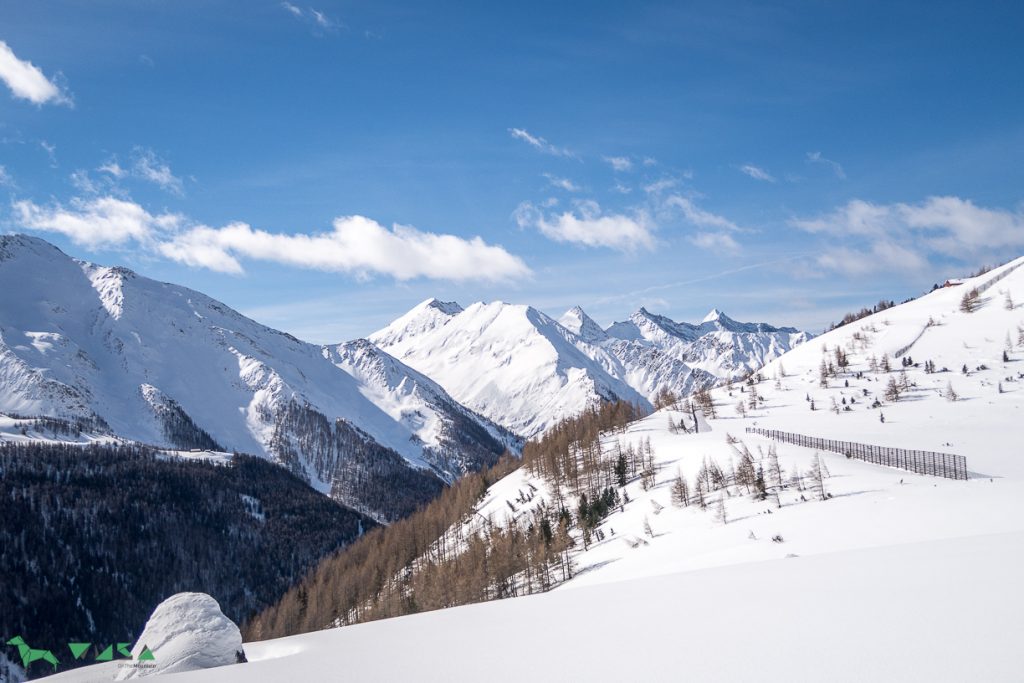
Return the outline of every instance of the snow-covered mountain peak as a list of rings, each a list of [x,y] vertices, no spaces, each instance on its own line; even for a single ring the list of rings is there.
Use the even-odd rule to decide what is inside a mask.
[[[411,339],[427,332],[439,326],[445,325],[451,318],[461,313],[464,309],[456,302],[444,302],[432,297],[425,300],[391,323],[368,337],[372,342],[383,348],[405,343]]]
[[[450,316],[456,315],[464,309],[456,302],[445,302],[432,297],[421,304],[423,306],[435,309],[444,314]]]
[[[648,311],[645,307],[641,307],[629,317],[628,321],[614,323],[607,331],[610,336],[625,340],[643,340],[660,345],[671,343],[675,340],[691,341],[698,336],[697,327],[688,323],[679,323],[667,317]]]
[[[606,339],[609,335],[578,305],[570,309],[559,319],[559,323],[564,327],[575,334],[588,343],[598,343]]]
[[[714,308],[702,319],[701,323],[716,322],[725,315],[716,308]]]

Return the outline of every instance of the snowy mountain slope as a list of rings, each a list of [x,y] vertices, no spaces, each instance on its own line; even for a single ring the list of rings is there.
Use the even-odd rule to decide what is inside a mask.
[[[649,490],[636,475],[620,491],[630,501],[612,511],[594,530],[595,542],[576,552],[577,576],[563,585],[569,587],[753,561],[948,538],[1024,531],[1024,461],[1019,456],[1019,423],[1024,413],[1024,305],[1024,261],[1023,257],[959,287],[942,289],[822,335],[769,363],[751,382],[712,389],[716,417],[709,417],[694,434],[690,413],[676,409],[661,410],[629,426],[622,434],[606,435],[601,448],[610,462],[615,452],[640,452],[649,444],[656,475]],[[827,474],[822,484],[829,500],[819,501],[810,476],[816,451],[746,433],[748,427],[775,429],[818,437],[910,449],[955,453],[966,457],[971,475],[969,481],[948,480],[872,464],[830,452],[818,454]],[[524,525],[535,510],[557,499],[548,482],[523,467],[490,488],[473,518],[503,525],[512,517]],[[772,447],[777,450],[782,486],[768,486],[767,500],[750,497],[750,487],[733,485],[705,493],[707,506],[673,504],[672,489],[677,476],[686,479],[692,499],[704,462],[716,463],[728,478],[741,463],[744,449],[770,481]],[[959,310],[964,293],[993,281],[974,313]],[[848,366],[821,382],[821,361],[835,365],[836,348],[843,350]],[[908,386],[895,401],[885,395],[890,380],[900,385]],[[566,508],[575,509],[578,494],[563,490]],[[902,360],[892,357],[917,338]],[[727,523],[717,518],[720,498]],[[951,401],[945,394],[951,385],[958,397]],[[669,426],[685,423],[688,433]],[[882,358],[886,357],[892,370],[884,371]],[[537,491],[525,501],[522,491]]]
[[[455,314],[435,313],[436,309],[429,299],[392,325],[372,335],[370,340],[405,363],[434,379],[461,403],[518,434],[528,437],[540,433],[549,426],[599,400],[616,398],[645,403],[645,399],[626,383],[607,371],[616,365],[616,359],[599,347],[590,345],[543,313],[531,307],[500,302],[474,304],[461,311],[454,305],[447,309]]]
[[[361,382],[375,370],[347,362],[344,373],[329,358],[332,352],[258,324],[203,294],[178,286],[153,281],[122,268],[108,268],[74,260],[45,241],[25,236],[0,236],[0,291],[10,293],[0,303],[0,413],[21,416],[44,416],[93,421],[104,432],[152,444],[182,448],[220,448],[262,454],[285,464],[323,492],[334,491],[355,454],[345,443],[357,443],[364,474],[383,479],[403,467],[416,486],[434,487],[431,471],[450,480],[462,466],[475,468],[495,458],[504,448],[496,429],[460,407],[433,384],[429,402],[399,389],[403,373],[415,374],[392,359],[388,360],[390,382],[368,387]],[[396,419],[392,412],[398,403],[422,414],[422,421]],[[391,518],[392,514],[351,499],[344,501],[379,518]],[[364,360],[379,365],[384,354],[373,354]],[[374,456],[367,450],[371,442],[379,446]],[[466,456],[450,454],[465,445]]]
[[[464,310],[457,304],[428,299],[369,338],[373,343],[434,379],[465,405],[528,438],[540,433],[563,417],[578,413],[598,399],[616,397],[648,405],[664,387],[682,396],[725,379],[740,377],[810,337],[805,332],[759,324],[736,323],[722,314],[697,326],[674,322],[641,309],[628,322],[615,324],[605,331],[577,305],[556,321],[532,307],[501,303],[476,303]]]
[[[359,681],[522,681],[526,680],[655,681],[891,681],[1019,681],[1018,655],[1024,595],[1016,589],[1018,568],[1024,557],[1024,534],[1018,532],[751,563],[712,570],[675,574],[447,609],[244,645],[249,663],[177,675],[176,682],[337,681],[339,673]],[[116,662],[56,675],[53,683],[100,683],[115,673]],[[528,655],[520,661],[508,661],[509,643]],[[452,661],[451,643],[458,643],[459,657]],[[402,656],[394,656],[395,643],[402,643]]]
[[[468,471],[478,469],[482,464],[491,465],[501,453],[507,450],[518,453],[522,448],[523,440],[506,429],[475,413],[453,399],[434,381],[400,362],[364,338],[324,348],[325,356],[334,364],[355,378],[359,383],[364,396],[425,442],[424,457],[446,480],[451,481]]]

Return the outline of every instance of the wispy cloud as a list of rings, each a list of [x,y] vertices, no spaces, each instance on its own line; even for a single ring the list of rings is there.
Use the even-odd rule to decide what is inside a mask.
[[[631,252],[639,248],[651,249],[654,245],[653,223],[645,211],[636,211],[631,215],[621,214],[604,214],[596,201],[578,201],[574,211],[568,211],[555,215],[547,215],[528,201],[521,203],[513,215],[520,228],[534,228],[550,239],[560,242],[574,243],[590,247],[605,247],[621,251]]]
[[[5,166],[0,165],[0,187],[14,187],[15,183],[13,178],[7,170]]]
[[[97,171],[98,171],[108,174],[114,178],[121,178],[128,174],[126,170],[120,166],[116,159],[112,159],[97,167]]]
[[[532,135],[526,130],[519,128],[509,128],[508,131],[512,137],[523,141],[538,150],[546,154],[562,157],[577,158],[573,152],[566,148],[555,146],[542,137]]]
[[[678,185],[678,181],[671,178],[664,178],[648,184],[643,187],[644,191],[648,194],[656,195],[661,193]]]
[[[182,264],[238,275],[244,271],[243,261],[247,259],[281,264],[304,269],[346,273],[362,278],[383,274],[399,280],[422,278],[458,281],[506,281],[530,276],[531,271],[521,259],[499,246],[485,243],[480,237],[464,238],[449,234],[431,233],[396,224],[389,229],[364,216],[345,216],[334,219],[332,231],[320,233],[277,233],[256,229],[240,221],[218,228],[198,224],[176,213],[152,214],[134,201],[106,196],[72,200],[68,206],[41,206],[25,199],[12,204],[14,219],[23,229],[64,234],[75,243],[91,248],[134,245]]]
[[[58,164],[56,156],[56,145],[52,144],[45,140],[40,140],[39,143],[40,147],[46,152],[51,168],[57,168]]]
[[[611,165],[614,170],[618,172],[624,172],[632,170],[633,166],[632,160],[627,157],[619,156],[604,156],[604,161]]]
[[[762,168],[752,164],[745,164],[739,167],[739,170],[750,177],[758,180],[772,183],[776,182],[776,178]]]
[[[548,181],[551,186],[570,192],[579,192],[582,188],[578,185],[569,179],[555,176],[549,173],[544,173],[543,175]]]
[[[285,1],[280,4],[282,8],[297,19],[307,22],[319,32],[333,32],[340,28],[345,27],[343,23],[322,11],[312,7],[302,7],[287,1]]]
[[[839,179],[846,179],[846,174],[842,166],[836,161],[823,157],[820,151],[816,151],[814,152],[808,152],[806,156],[808,163],[820,164],[830,168]]]
[[[15,97],[27,100],[37,105],[48,104],[61,104],[73,107],[73,101],[69,93],[64,88],[45,76],[41,70],[30,62],[19,59],[5,41],[0,41],[0,78],[7,86]]]
[[[689,223],[702,228],[711,228],[735,232],[741,232],[740,227],[725,217],[699,208],[691,199],[678,195],[671,195],[665,202],[667,206],[678,208]]]
[[[700,229],[696,234],[688,237],[689,241],[699,248],[725,255],[731,255],[740,251],[741,246],[732,233],[738,233],[743,231],[736,223],[722,216],[698,207],[692,199],[678,195],[671,195],[664,201],[665,207],[678,209],[686,222]]]
[[[721,253],[735,253],[740,251],[740,245],[730,234],[719,232],[708,232],[702,231],[688,238],[697,247],[710,251]]]
[[[182,196],[184,192],[182,180],[173,174],[168,164],[157,156],[152,150],[136,147],[133,153],[134,157],[132,168],[132,175],[156,185],[162,189],[175,195]],[[116,177],[120,177],[113,173],[114,169],[112,166],[108,171]]]
[[[936,255],[970,261],[993,260],[1006,253],[1024,248],[1024,212],[981,207],[968,200],[953,196],[932,196],[916,204],[906,203],[878,204],[856,199],[825,214],[812,218],[793,218],[789,224],[804,231],[827,236],[827,246],[815,261],[821,268],[853,275],[875,272],[921,270],[929,264],[929,257]]]

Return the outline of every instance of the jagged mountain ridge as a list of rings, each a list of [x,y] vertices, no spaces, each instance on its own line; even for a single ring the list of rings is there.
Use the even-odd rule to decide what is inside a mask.
[[[608,370],[617,360],[597,345],[589,345],[552,318],[530,306],[501,303],[475,303],[466,308],[429,299],[368,339],[405,363],[434,379],[461,403],[518,434],[530,437],[597,401],[618,398],[646,404],[646,399]]]
[[[180,286],[153,281],[124,268],[110,268],[75,260],[42,239],[17,235],[0,237],[0,291],[15,294],[0,301],[0,414],[90,422],[107,434],[145,443],[176,448],[220,448],[258,454],[286,465],[316,488],[377,519],[387,521],[431,497],[444,484],[465,472],[492,463],[507,446],[516,449],[518,442],[500,428],[459,405],[437,385],[381,351],[358,355],[307,343],[253,321],[208,296]],[[402,482],[414,495],[390,511],[381,496],[387,481]],[[382,502],[369,505],[347,478],[360,480]]]
[[[641,308],[628,320],[603,329],[579,306],[572,308],[558,321],[532,307],[499,302],[474,304],[464,309],[458,303],[427,299],[369,338],[374,344],[435,380],[460,402],[525,437],[535,436],[562,418],[578,413],[596,401],[617,398],[648,405],[663,387],[685,396],[698,388],[741,377],[811,337],[792,328],[778,328],[762,323],[739,323],[716,311],[700,324],[679,323]]]

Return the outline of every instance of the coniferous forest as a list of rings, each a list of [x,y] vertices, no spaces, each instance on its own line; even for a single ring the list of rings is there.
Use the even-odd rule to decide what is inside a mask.
[[[0,595],[0,633],[21,635],[31,644],[62,649],[69,640],[102,643],[135,641],[156,604],[178,591],[202,591],[216,598],[225,614],[239,623],[276,600],[324,556],[351,542],[375,523],[317,492],[278,465],[251,456],[235,455],[227,465],[165,457],[143,447],[116,445],[76,446],[34,443],[0,445]]]

